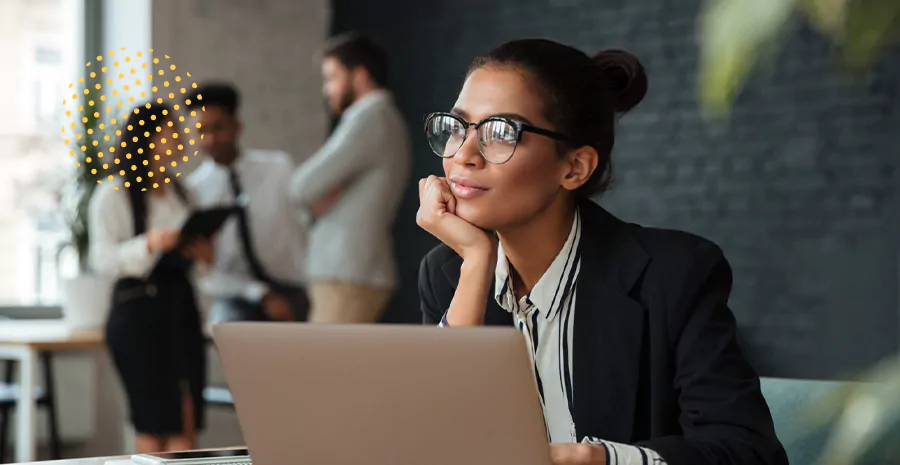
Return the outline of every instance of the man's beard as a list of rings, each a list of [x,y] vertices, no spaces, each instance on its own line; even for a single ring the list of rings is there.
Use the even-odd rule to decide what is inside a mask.
[[[356,98],[356,92],[351,88],[342,95],[338,103],[338,107],[336,109],[332,109],[335,117],[339,117],[355,102]]]

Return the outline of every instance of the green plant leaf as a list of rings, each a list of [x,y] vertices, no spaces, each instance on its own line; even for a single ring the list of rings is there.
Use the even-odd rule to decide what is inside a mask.
[[[841,39],[844,33],[844,28],[848,6],[854,0],[798,0],[798,8],[806,17],[814,29],[827,36],[833,41],[837,42]]]
[[[900,383],[900,359],[895,358],[880,363],[871,371],[865,383],[842,395],[840,404],[829,405],[828,409],[833,411],[835,406],[839,407],[840,413],[835,422],[835,428],[819,461],[824,465],[848,465],[870,463],[898,463],[898,448],[888,446],[895,445],[900,434]],[[830,398],[828,402],[833,402],[837,398]]]
[[[716,117],[727,115],[736,97],[745,84],[751,72],[760,60],[773,54],[785,33],[795,10],[795,0],[708,0],[702,9],[698,24],[700,47],[700,71],[698,92],[701,110]]]
[[[839,43],[842,53],[843,60],[854,72],[863,72],[868,69],[881,53],[896,42],[900,34],[900,1],[894,0],[852,0],[848,6],[844,28],[844,33]]]
[[[115,140],[114,128],[102,125],[100,120],[93,115],[97,107],[85,105],[77,120],[80,125],[76,125],[75,131],[83,136],[80,141],[71,137],[69,149],[75,152],[75,159],[80,165],[75,168],[71,184],[62,194],[64,217],[69,230],[71,244],[77,252],[80,268],[83,272],[88,270],[88,250],[89,242],[88,211],[91,198],[95,188],[104,177],[104,171],[98,168],[102,163],[102,147],[111,145],[103,138],[109,136],[111,140]],[[91,158],[91,162],[87,162],[87,158]],[[96,173],[92,173],[92,169],[96,169]],[[93,146],[96,140],[98,146]],[[86,147],[83,152],[81,146]]]

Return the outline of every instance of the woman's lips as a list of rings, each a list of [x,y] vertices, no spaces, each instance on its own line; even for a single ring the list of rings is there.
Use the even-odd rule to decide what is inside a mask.
[[[474,186],[466,184],[465,181],[461,181],[451,180],[451,190],[456,197],[464,199],[469,199],[477,197],[487,193],[488,189]]]

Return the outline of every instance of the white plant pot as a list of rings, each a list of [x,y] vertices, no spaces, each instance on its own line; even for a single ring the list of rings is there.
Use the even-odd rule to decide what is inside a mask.
[[[65,324],[71,329],[98,329],[104,326],[109,311],[113,282],[112,278],[91,274],[80,274],[74,277],[62,278],[61,283],[62,311]]]

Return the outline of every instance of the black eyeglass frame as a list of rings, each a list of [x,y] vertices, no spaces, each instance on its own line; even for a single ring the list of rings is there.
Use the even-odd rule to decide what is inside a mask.
[[[465,143],[468,137],[470,127],[474,127],[476,131],[484,124],[489,122],[496,121],[503,122],[511,125],[516,130],[515,144],[511,153],[503,162],[496,162],[489,160],[483,151],[480,141],[478,140],[479,152],[485,160],[489,163],[498,165],[507,163],[513,156],[518,145],[521,140],[523,132],[529,132],[547,137],[559,141],[570,141],[570,138],[564,134],[554,131],[532,126],[510,118],[499,116],[493,116],[485,118],[478,122],[469,122],[456,114],[445,112],[433,112],[425,116],[425,126],[426,138],[429,131],[429,125],[432,120],[437,117],[449,117],[455,120],[464,126],[465,130],[463,136],[463,141],[453,154],[449,155],[440,154],[428,143],[432,151],[441,158],[451,158],[456,155]]]

